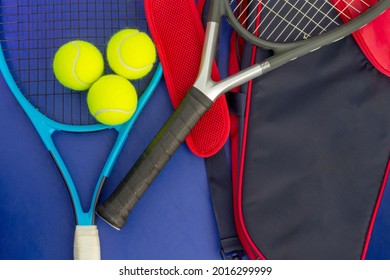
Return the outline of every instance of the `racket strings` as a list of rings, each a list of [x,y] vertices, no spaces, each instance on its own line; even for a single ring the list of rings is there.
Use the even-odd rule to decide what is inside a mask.
[[[147,24],[144,9],[143,0],[124,1],[120,0],[105,1],[101,0],[72,0],[68,1],[32,0],[19,0],[6,5],[0,4],[0,39],[4,56],[13,78],[23,94],[41,113],[58,122],[75,125],[83,125],[97,123],[88,111],[85,92],[72,91],[59,84],[54,75],[52,67],[54,55],[60,46],[72,40],[84,40],[92,43],[99,48],[101,52],[105,55],[105,48],[110,37],[116,32],[124,28],[136,28],[144,32],[148,32]],[[146,78],[132,82],[140,95],[145,90],[154,74],[150,73]],[[106,62],[105,74],[112,73]]]
[[[330,1],[318,0],[299,0],[295,1],[283,0],[241,0],[237,1],[231,0],[230,4],[237,20],[249,31],[256,36],[268,41],[283,43],[287,43],[307,39],[311,37],[325,33],[342,24],[340,17],[351,20],[350,12],[352,11],[356,14],[361,14],[372,6],[367,0],[334,0]]]

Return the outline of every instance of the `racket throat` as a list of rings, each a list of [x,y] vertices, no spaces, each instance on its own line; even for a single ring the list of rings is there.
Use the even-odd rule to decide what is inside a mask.
[[[212,68],[215,56],[218,38],[219,24],[216,22],[208,22],[206,27],[205,40],[202,52],[202,55],[199,72],[197,79],[194,84],[194,87],[204,93],[210,100],[214,101],[221,93],[216,92],[213,90],[215,83],[211,78]]]
[[[254,78],[262,75],[271,69],[270,63],[266,61],[260,64],[254,65],[226,79],[219,82],[213,81],[211,77],[212,69],[213,64],[217,47],[219,27],[219,23],[212,21],[207,24],[205,37],[205,41],[202,53],[202,57],[198,76],[194,86],[196,88],[211,100],[214,101],[221,95],[234,88],[245,83]]]

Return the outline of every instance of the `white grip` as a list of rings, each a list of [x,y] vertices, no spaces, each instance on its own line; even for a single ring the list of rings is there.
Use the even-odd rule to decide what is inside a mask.
[[[100,244],[97,226],[96,225],[88,226],[83,226],[77,225],[76,227],[74,241],[74,260],[101,260],[100,248]]]

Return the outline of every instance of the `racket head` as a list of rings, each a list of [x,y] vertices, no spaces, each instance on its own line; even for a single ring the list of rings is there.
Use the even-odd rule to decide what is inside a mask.
[[[24,0],[2,0],[0,4],[0,69],[11,91],[34,125],[40,135],[43,142],[53,157],[64,178],[72,199],[77,225],[89,225],[94,224],[94,213],[95,205],[105,178],[109,176],[110,172],[129,132],[146,103],[156,87],[162,75],[161,68],[156,61],[153,68],[146,77],[132,82],[136,89],[139,97],[137,109],[132,118],[125,123],[117,126],[109,126],[97,123],[89,112],[86,100],[86,92],[73,91],[64,87],[56,80],[52,67],[54,55],[61,45],[73,40],[84,40],[92,43],[105,55],[106,46],[111,36],[121,29],[128,28],[135,28],[144,32],[149,33],[144,9],[143,0],[125,1],[115,0],[107,2],[102,0],[59,1],[55,2],[47,0],[30,1]],[[108,157],[98,180],[93,190],[93,194],[88,191],[94,187],[77,189],[70,172],[55,145],[51,136],[56,131],[79,132],[87,132],[103,130],[103,129],[114,128],[119,131],[118,137]],[[113,73],[105,60],[105,74]],[[88,199],[88,203],[81,204],[80,195]]]
[[[349,0],[319,1],[313,1],[300,0],[292,2],[288,1],[284,1],[264,0],[260,1],[250,0],[239,0],[235,1],[229,0],[224,0],[224,13],[235,30],[245,39],[251,43],[266,49],[271,49],[277,52],[283,52],[306,45],[320,46],[340,39],[363,26],[380,14],[390,6],[390,1],[386,0],[376,1]],[[350,9],[355,12],[354,19],[350,19],[345,25],[341,18],[348,16]],[[344,10],[340,10],[336,4],[340,1],[346,2],[346,6]]]
[[[0,63],[3,74],[10,88],[15,96],[29,115],[34,114],[34,118],[40,111],[40,118],[55,129],[73,132],[83,132],[94,131],[108,128],[112,126],[99,124],[89,112],[86,100],[86,91],[76,91],[68,89],[59,83],[55,77],[52,67],[54,56],[59,47],[70,41],[77,40],[87,41],[95,45],[102,52],[104,59],[107,43],[112,35],[123,28],[135,28],[144,32],[149,33],[142,0],[128,1],[77,0],[54,2],[45,0],[31,1],[17,1],[7,0],[1,2],[0,7],[1,24],[0,29],[1,51]],[[155,72],[159,63],[155,63],[151,72],[143,79],[131,81],[140,96],[145,92],[152,80],[154,75],[161,75]],[[105,69],[103,74],[111,74],[112,72],[105,58]]]

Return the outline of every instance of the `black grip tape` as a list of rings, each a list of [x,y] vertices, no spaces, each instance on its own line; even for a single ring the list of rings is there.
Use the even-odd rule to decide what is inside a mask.
[[[211,106],[213,102],[200,91],[193,87],[188,92],[186,96],[172,115],[160,130],[123,180],[107,200],[97,206],[97,214],[114,227],[118,229],[122,228],[126,222],[128,216],[135,205],[144,193],[149,187],[172,156],[183,142],[192,129]]]

